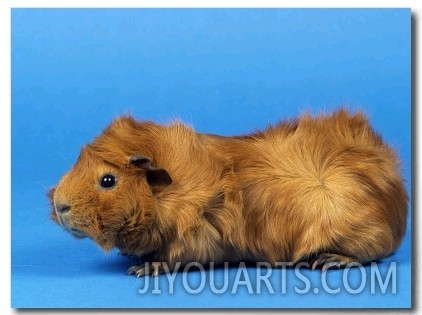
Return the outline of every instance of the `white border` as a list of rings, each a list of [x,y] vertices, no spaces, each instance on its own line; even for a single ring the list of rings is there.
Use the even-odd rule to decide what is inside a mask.
[[[119,1],[96,1],[92,0],[88,1],[78,0],[73,1],[69,0],[60,1],[60,5],[58,5],[58,1],[50,0],[37,1],[25,0],[20,1],[10,1],[11,7],[21,8],[32,7],[58,7],[73,8],[78,7],[82,8],[95,7],[113,8],[120,7],[220,7],[224,8],[233,7],[283,7],[287,8],[318,7],[324,8],[335,7],[379,8],[384,7],[416,7],[417,0],[390,1],[382,0],[372,1],[374,0],[338,1],[323,0],[319,1],[301,0],[291,1],[271,1],[249,0],[237,1],[233,0],[195,1],[178,1],[166,0],[144,1],[123,0]]]
[[[0,13],[0,32],[1,45],[3,53],[0,54],[0,127],[1,142],[0,147],[0,173],[4,180],[4,184],[0,186],[1,198],[0,213],[1,217],[0,221],[2,225],[0,229],[2,231],[0,239],[2,258],[0,260],[0,266],[2,273],[0,277],[1,281],[2,291],[0,307],[1,313],[6,314],[10,307],[11,295],[10,289],[11,267],[10,254],[11,230],[11,217],[10,213],[11,205],[11,162],[10,158],[11,146],[11,134],[10,130],[11,122],[10,114],[11,106],[11,77],[10,58],[11,54],[10,31],[10,9],[1,2]]]

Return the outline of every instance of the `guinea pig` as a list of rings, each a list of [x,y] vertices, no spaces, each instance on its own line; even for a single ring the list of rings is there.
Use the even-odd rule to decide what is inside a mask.
[[[400,172],[400,165],[397,155],[372,128],[364,114],[340,109],[333,113],[316,115],[303,114],[298,119],[282,121],[263,130],[245,135],[228,137],[195,132],[191,127],[179,122],[162,125],[125,116],[116,119],[90,143],[84,146],[75,164],[49,192],[52,219],[77,238],[89,237],[107,252],[116,247],[125,254],[141,258],[148,256],[153,263],[151,268],[146,267],[147,262],[131,267],[128,272],[140,276],[172,271],[178,266],[194,262],[206,265],[211,263],[267,262],[274,265],[278,262],[307,262],[312,269],[346,265],[352,262],[364,263],[382,258],[392,253],[400,244],[406,229],[407,204],[408,198]]]

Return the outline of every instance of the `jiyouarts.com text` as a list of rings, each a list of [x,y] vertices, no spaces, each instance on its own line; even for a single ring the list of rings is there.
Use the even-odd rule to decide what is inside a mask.
[[[326,271],[317,270],[312,271],[309,264],[305,262],[300,263],[294,266],[287,262],[278,262],[273,266],[265,262],[259,262],[251,266],[242,262],[235,266],[226,263],[215,266],[212,262],[205,267],[199,263],[193,262],[182,267],[178,262],[174,269],[170,270],[164,261],[162,265],[166,272],[155,277],[145,277],[138,290],[138,294],[175,294],[179,290],[183,290],[190,294],[198,294],[205,290],[209,290],[215,294],[235,294],[239,291],[245,291],[249,294],[260,294],[264,291],[268,294],[288,294],[292,292],[296,294],[318,294],[323,293],[335,295],[343,291],[353,294],[358,294],[365,290],[373,294],[397,294],[397,263],[393,262],[380,268],[375,262],[364,266],[356,262],[352,263],[341,269],[336,266],[332,266]],[[145,267],[149,267],[147,262]]]

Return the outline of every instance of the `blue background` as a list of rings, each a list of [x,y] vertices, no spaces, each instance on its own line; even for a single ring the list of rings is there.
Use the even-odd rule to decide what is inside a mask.
[[[75,162],[81,146],[90,141],[116,116],[129,112],[138,118],[165,122],[179,117],[199,131],[229,135],[250,132],[282,118],[292,118],[306,110],[313,112],[329,111],[344,104],[353,110],[360,108],[366,112],[374,126],[399,153],[409,195],[411,190],[411,10],[374,9],[370,10],[237,9],[12,9],[12,307],[269,307],[273,308],[298,307],[409,307],[411,303],[411,242],[410,219],[403,245],[377,266],[385,272],[391,262],[397,262],[397,293],[370,293],[370,267],[365,267],[367,284],[360,294],[349,294],[342,285],[340,294],[331,295],[321,290],[321,272],[302,271],[311,280],[312,288],[307,294],[297,294],[293,287],[303,288],[304,284],[295,275],[294,270],[287,270],[287,294],[281,294],[281,270],[274,270],[271,279],[276,294],[271,294],[264,288],[262,294],[248,294],[245,286],[240,286],[237,294],[231,294],[232,284],[224,295],[211,293],[208,282],[201,294],[189,294],[182,288],[183,274],[176,275],[174,294],[169,294],[165,275],[158,278],[162,294],[154,295],[151,281],[149,291],[141,296],[138,291],[150,278],[138,279],[124,274],[133,261],[113,253],[105,254],[89,240],[76,240],[49,220],[49,207],[46,193]],[[326,277],[333,288],[340,287],[343,271],[332,270]],[[356,268],[350,271],[351,286],[357,289],[362,272]],[[200,272],[190,272],[189,277],[193,289],[199,284]],[[256,268],[247,268],[252,284],[257,272]],[[229,273],[232,282],[238,270],[232,268]],[[223,270],[218,270],[215,276],[222,281]],[[320,287],[320,293],[314,294],[314,286]]]

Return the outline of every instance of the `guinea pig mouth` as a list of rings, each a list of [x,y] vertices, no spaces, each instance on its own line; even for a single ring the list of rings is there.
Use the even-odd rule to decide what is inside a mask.
[[[87,234],[77,229],[73,228],[65,227],[65,230],[72,234],[75,238],[81,239],[83,238],[90,237]]]
[[[80,239],[85,238],[90,236],[86,233],[76,228],[69,226],[67,221],[65,220],[60,216],[56,216],[57,220],[56,222],[58,222],[60,226],[62,226],[64,229],[66,231],[73,235],[76,238]]]

